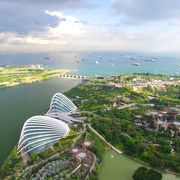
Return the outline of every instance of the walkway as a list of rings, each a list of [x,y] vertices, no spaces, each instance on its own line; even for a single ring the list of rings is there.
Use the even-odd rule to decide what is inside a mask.
[[[81,164],[80,164],[68,175],[70,176],[76,172],[81,166]]]
[[[118,154],[122,154],[123,152],[118,149],[111,144],[103,137],[89,124],[88,125],[90,130],[92,130],[102,141],[112,149],[118,153]]]
[[[136,105],[138,103],[131,103],[133,104],[128,104],[118,107],[119,111],[121,109],[132,107]]]

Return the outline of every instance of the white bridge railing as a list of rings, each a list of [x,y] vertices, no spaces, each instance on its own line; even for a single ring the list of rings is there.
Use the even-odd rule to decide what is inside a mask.
[[[82,79],[86,78],[86,76],[74,75],[60,74],[59,75],[60,77],[65,78],[78,79]]]

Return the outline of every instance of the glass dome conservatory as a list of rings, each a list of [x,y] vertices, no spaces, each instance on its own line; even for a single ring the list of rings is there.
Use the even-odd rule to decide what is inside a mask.
[[[47,149],[51,146],[53,145],[59,140],[67,136],[70,130],[68,126],[68,125],[61,121],[50,117],[42,116],[35,116],[30,118],[25,122],[21,132],[17,150],[22,156],[26,154],[30,154],[38,153],[42,152]]]
[[[77,108],[73,103],[73,102],[66,97],[66,96],[61,93],[56,93],[52,98],[50,106],[50,108],[49,112],[54,112],[65,113],[70,114],[76,111],[77,109]]]

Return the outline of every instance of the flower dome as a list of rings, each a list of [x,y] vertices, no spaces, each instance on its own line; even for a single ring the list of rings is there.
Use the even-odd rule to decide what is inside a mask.
[[[42,152],[47,149],[53,145],[58,141],[68,135],[68,134],[70,130],[68,126],[68,125],[61,121],[50,117],[42,116],[35,116],[30,118],[25,122],[23,127],[21,133],[17,149],[19,154],[21,151],[22,156],[28,153],[29,154],[39,153]]]
[[[50,108],[49,112],[53,112],[66,113],[72,113],[76,111],[77,109],[77,108],[73,103],[73,102],[66,97],[66,96],[61,93],[56,93],[52,98],[50,106]]]

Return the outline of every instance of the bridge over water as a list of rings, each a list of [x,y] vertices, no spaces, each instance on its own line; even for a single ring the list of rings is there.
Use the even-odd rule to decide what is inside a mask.
[[[87,76],[74,75],[63,74],[59,74],[60,77],[64,78],[77,79],[85,79],[86,77]]]

